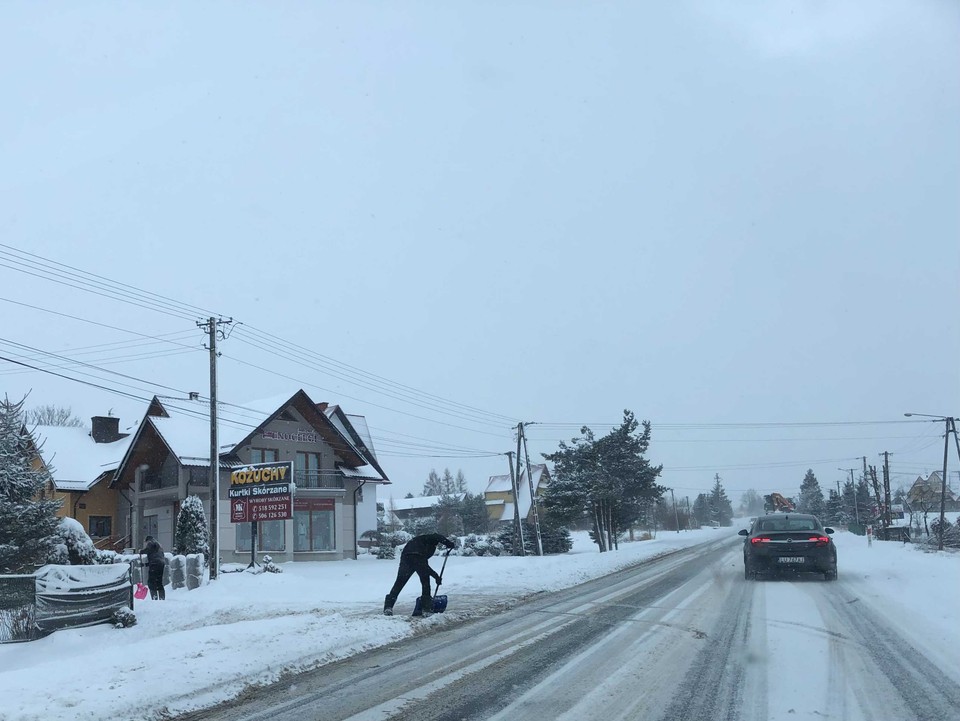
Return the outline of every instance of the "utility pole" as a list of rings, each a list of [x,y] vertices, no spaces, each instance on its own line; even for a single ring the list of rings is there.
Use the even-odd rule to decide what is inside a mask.
[[[218,326],[232,324],[232,319],[227,320],[211,317],[205,322],[198,321],[197,326],[207,331],[208,337],[210,360],[210,469],[209,483],[211,498],[210,541],[210,580],[218,579],[219,563],[219,520],[218,515],[219,485],[219,450],[217,416],[217,355],[216,344],[218,337],[225,338]]]
[[[891,509],[890,477],[889,462],[889,457],[890,453],[885,451],[882,455],[884,456],[883,478],[884,488],[884,499],[885,503],[884,520],[885,527],[889,528],[892,522]]]
[[[945,507],[947,482],[949,435],[952,427],[956,441],[956,430],[953,417],[945,417],[945,437],[943,464],[943,473],[941,481],[941,489],[938,542],[938,550],[943,550],[944,544],[944,538],[946,534],[945,519]],[[958,454],[960,454],[960,441],[957,441],[958,445]]]
[[[672,502],[675,514],[676,531],[679,535],[680,530],[679,525],[679,521],[677,508],[674,494],[674,490],[675,489],[671,488],[671,494]]]
[[[531,500],[531,506],[533,517],[537,555],[542,557],[543,551],[541,533],[536,495],[532,477],[532,472],[524,429],[525,425],[533,424],[529,422],[525,424],[521,422],[518,424],[519,436],[523,441],[526,467]]]
[[[519,504],[518,485],[513,463],[514,452],[510,451],[505,454],[509,459],[511,484],[513,498],[514,514],[514,555],[525,556],[525,550],[522,525],[520,517]]]

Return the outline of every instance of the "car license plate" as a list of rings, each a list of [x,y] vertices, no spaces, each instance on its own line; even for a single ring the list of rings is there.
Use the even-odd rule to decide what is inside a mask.
[[[803,563],[805,559],[803,557],[789,556],[783,556],[778,559],[780,563]]]

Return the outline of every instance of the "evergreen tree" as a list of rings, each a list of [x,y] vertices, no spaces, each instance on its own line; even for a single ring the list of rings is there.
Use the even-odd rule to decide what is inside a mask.
[[[464,525],[460,514],[461,504],[458,496],[450,494],[443,494],[432,508],[434,513],[435,525],[437,532],[445,536],[464,535]]]
[[[178,555],[203,554],[206,563],[209,557],[209,543],[208,529],[203,504],[199,496],[190,495],[182,502],[176,523],[174,543],[174,553]]]
[[[473,494],[465,492],[460,503],[460,515],[465,533],[484,534],[490,530],[490,521],[485,499],[482,494]]]
[[[801,484],[797,505],[797,512],[811,514],[821,518],[824,513],[824,497],[818,481],[812,469],[808,469]]]
[[[648,503],[661,497],[665,489],[655,483],[663,466],[651,466],[645,455],[650,443],[651,427],[649,422],[640,423],[631,411],[625,409],[622,424],[598,440],[589,428],[583,426],[580,438],[572,439],[570,446],[561,441],[559,450],[551,454],[544,454],[545,459],[554,463],[553,481],[546,488],[543,498],[544,509],[560,524],[575,524],[585,517],[593,527],[592,537],[602,552],[616,547],[621,532],[641,519]]]
[[[61,505],[60,501],[41,499],[41,492],[50,480],[49,471],[45,468],[33,469],[32,454],[33,442],[23,423],[22,417],[23,401],[13,403],[6,396],[0,404],[0,573],[28,573],[46,562],[56,542],[55,537],[59,519],[55,514]]]
[[[720,526],[731,526],[733,517],[732,504],[725,492],[719,474],[715,474],[715,482],[709,498],[710,514],[710,520],[718,522]]]
[[[467,486],[465,477],[463,473],[462,469],[458,469],[454,482],[454,492],[459,493],[467,493]]]
[[[437,496],[442,495],[444,491],[442,481],[435,469],[431,469],[422,491],[422,496]]]
[[[844,507],[842,496],[834,489],[830,489],[824,507],[824,513],[821,519],[826,524],[846,525],[848,522],[848,516]]]
[[[707,494],[701,493],[695,499],[692,508],[692,513],[697,525],[701,526],[705,525],[709,525],[711,518],[711,514],[709,498]]]
[[[856,496],[861,524],[866,525],[870,523],[876,515],[875,508],[875,502],[870,484],[866,477],[860,475],[856,489]]]
[[[846,481],[843,486],[842,497],[844,510],[848,518],[848,523],[858,523],[860,518],[858,511],[857,496],[856,487],[853,481]]]

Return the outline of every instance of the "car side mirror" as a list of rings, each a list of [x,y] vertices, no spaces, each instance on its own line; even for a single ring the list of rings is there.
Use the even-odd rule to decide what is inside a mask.
[[[826,534],[831,535],[835,533],[834,529],[829,527],[825,527],[824,530]]]
[[[738,535],[743,536],[745,536],[749,535],[747,530],[746,529],[742,529],[738,531]]]

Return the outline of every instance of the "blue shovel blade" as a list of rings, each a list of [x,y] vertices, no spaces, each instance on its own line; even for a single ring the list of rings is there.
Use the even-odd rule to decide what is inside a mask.
[[[433,597],[433,613],[443,613],[446,609],[448,600],[446,595],[441,595]],[[415,616],[422,615],[422,602],[421,597],[417,597],[415,603],[415,608],[413,614]]]

